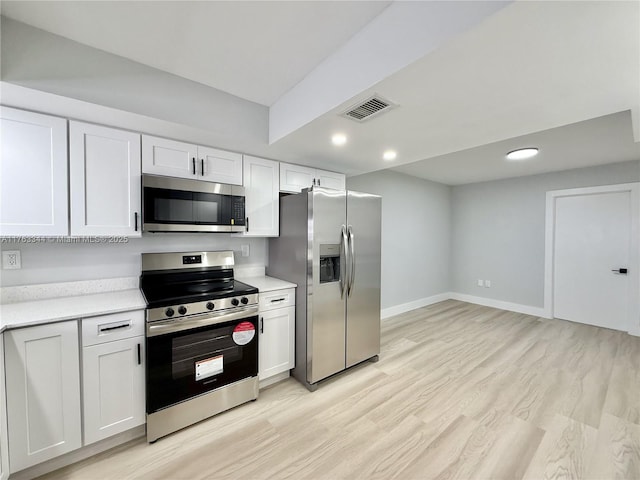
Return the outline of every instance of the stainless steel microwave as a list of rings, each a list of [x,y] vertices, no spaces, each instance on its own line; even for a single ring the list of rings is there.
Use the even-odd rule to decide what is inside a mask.
[[[143,231],[153,232],[245,232],[245,206],[244,187],[235,185],[222,184],[190,179],[184,179],[144,174],[142,178],[143,194]]]

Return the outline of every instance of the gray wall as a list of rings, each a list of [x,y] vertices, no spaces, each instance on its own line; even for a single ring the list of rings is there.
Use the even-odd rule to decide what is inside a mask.
[[[1,17],[1,73],[3,81],[22,86],[175,123],[206,131],[213,146],[240,151],[257,144],[268,144],[268,108],[218,90],[64,38],[7,18]]]
[[[0,250],[20,250],[22,267],[18,270],[0,270],[0,286],[9,286],[124,277],[138,277],[141,271],[141,252],[235,250],[236,265],[252,265],[261,266],[266,264],[266,238],[244,238],[232,237],[228,234],[144,234],[142,238],[129,239],[128,243],[1,243]],[[241,245],[250,245],[250,257],[241,257]]]
[[[415,301],[449,291],[450,281],[449,269],[450,259],[450,220],[451,216],[450,199],[451,187],[390,171],[381,171],[348,178],[347,189],[382,195],[382,293],[381,304],[383,309]]]
[[[552,190],[632,182],[640,181],[640,162],[621,163],[526,177],[452,187],[452,288],[455,292],[536,307],[543,307],[544,299],[545,211],[546,192]],[[491,280],[491,288],[478,287],[476,283],[478,279]]]

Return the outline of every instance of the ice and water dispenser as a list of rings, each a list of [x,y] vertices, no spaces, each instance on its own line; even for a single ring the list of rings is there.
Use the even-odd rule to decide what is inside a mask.
[[[340,244],[320,244],[320,283],[338,282],[340,279]]]

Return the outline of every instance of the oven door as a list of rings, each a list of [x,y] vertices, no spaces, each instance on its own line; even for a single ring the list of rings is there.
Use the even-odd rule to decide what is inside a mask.
[[[154,326],[147,326],[147,413],[150,414],[164,408],[248,377],[257,376],[258,368],[258,341],[257,328],[258,316],[253,308],[253,315],[227,321],[215,316],[208,318],[214,324],[208,324],[207,316],[199,316],[194,319],[177,319],[173,329],[170,321],[162,322],[160,333],[150,330]],[[194,328],[183,328],[190,323]]]

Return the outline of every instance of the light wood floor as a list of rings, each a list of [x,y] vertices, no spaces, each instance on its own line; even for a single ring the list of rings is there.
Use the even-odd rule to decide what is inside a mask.
[[[149,445],[140,439],[43,477],[50,479],[203,479],[216,478],[371,479],[521,479],[640,479],[640,339],[620,332],[555,320],[547,320],[454,301],[446,301],[383,321],[380,362],[364,364],[325,383],[312,394],[291,378],[260,392],[259,401],[236,408]]]

